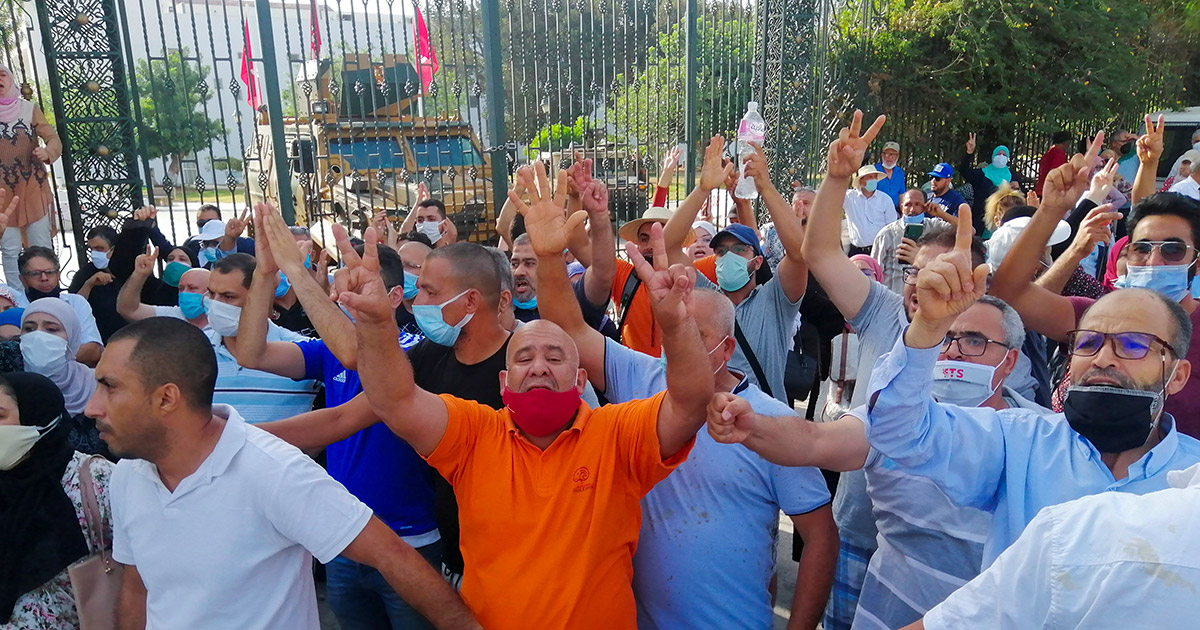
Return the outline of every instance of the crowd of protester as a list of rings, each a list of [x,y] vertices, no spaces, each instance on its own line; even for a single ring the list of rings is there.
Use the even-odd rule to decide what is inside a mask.
[[[914,177],[899,166],[903,147],[857,113],[829,148],[819,186],[777,190],[762,146],[732,164],[720,135],[706,145],[694,187],[673,210],[665,205],[680,153],[669,152],[649,211],[614,227],[607,188],[582,155],[552,178],[541,161],[519,169],[498,218],[498,248],[461,241],[451,216],[427,190],[398,227],[381,212],[362,233],[290,226],[269,203],[236,214],[208,204],[196,213],[196,236],[174,245],[158,230],[153,206],[85,233],[89,259],[68,281],[55,250],[26,230],[44,204],[21,197],[36,186],[0,188],[0,227],[7,283],[0,292],[0,630],[79,628],[98,615],[123,628],[318,628],[315,580],[324,579],[329,606],[342,628],[766,629],[775,623],[781,518],[794,533],[795,587],[787,627],[796,629],[1191,627],[1199,607],[1200,543],[1192,532],[1200,509],[1200,382],[1190,372],[1199,355],[1196,266],[1200,227],[1200,130],[1162,185],[1155,178],[1163,153],[1163,123],[1146,118],[1145,133],[1099,133],[1072,156],[1070,133],[1055,134],[1030,178],[1013,168],[1010,146],[984,147],[981,166],[973,133],[961,154]],[[735,216],[713,222],[712,205],[741,178],[753,176],[767,223],[747,199],[733,198]],[[114,596],[81,577],[97,557]]]

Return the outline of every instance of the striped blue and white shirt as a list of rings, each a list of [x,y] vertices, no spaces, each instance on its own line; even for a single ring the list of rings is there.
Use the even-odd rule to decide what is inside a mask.
[[[237,409],[247,423],[255,424],[283,419],[310,411],[318,385],[314,380],[294,380],[262,371],[240,367],[233,356],[223,344],[221,337],[207,326],[204,330],[216,353],[218,371],[213,403],[230,405]],[[308,338],[268,322],[267,342],[300,342]]]

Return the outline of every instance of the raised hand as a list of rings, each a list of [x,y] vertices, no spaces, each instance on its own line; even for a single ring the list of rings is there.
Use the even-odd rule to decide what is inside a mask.
[[[1118,164],[1116,159],[1110,159],[1105,165],[1098,169],[1091,179],[1088,195],[1093,201],[1099,201],[1104,199],[1112,192],[1114,180]]]
[[[1041,202],[1039,197],[1034,190],[1030,190],[1026,195],[1026,205],[1036,208],[1040,205]]]
[[[441,242],[445,244],[452,244],[457,242],[458,238],[458,233],[457,228],[452,219],[448,217],[440,222],[439,226],[442,236]]]
[[[754,418],[755,414],[749,403],[744,399],[729,392],[716,392],[707,407],[707,421],[709,434],[717,443],[730,444],[736,444],[743,443],[749,436],[749,431],[745,427]]]
[[[724,138],[717,134],[710,141],[704,152],[704,158],[699,177],[698,186],[702,191],[709,192],[725,184],[726,180],[734,172],[734,166],[731,162],[725,164],[723,155],[725,144]]]
[[[745,157],[745,174],[753,179],[759,192],[774,188],[773,184],[770,179],[769,163],[764,150],[758,143],[750,143],[755,152]]]
[[[224,235],[226,240],[235,240],[242,235],[250,221],[250,210],[246,209],[239,217],[232,217],[226,222]]]
[[[430,198],[430,193],[427,185],[424,181],[417,183],[416,200],[413,205],[416,205]]]
[[[661,169],[664,172],[669,172],[673,171],[679,167],[680,162],[682,155],[682,149],[678,144],[665,153]]]
[[[850,127],[841,129],[838,138],[830,144],[827,156],[827,173],[829,177],[847,179],[854,175],[861,166],[863,162],[867,148],[878,134],[886,120],[886,116],[880,115],[868,129],[865,133],[861,133],[863,115],[860,110],[855,110]]]
[[[147,245],[145,253],[136,256],[133,274],[147,277],[151,274],[158,259],[159,251],[157,247],[152,247]]]
[[[1093,251],[1098,243],[1112,241],[1112,233],[1109,226],[1123,216],[1119,212],[1113,211],[1112,204],[1104,204],[1091,209],[1081,224],[1070,246],[1069,250],[1081,260]]]
[[[20,197],[12,194],[7,188],[0,187],[0,207],[4,207],[0,212],[0,234],[3,234],[14,218],[20,202]]]
[[[589,216],[597,216],[599,220],[607,221],[608,217],[610,198],[610,192],[604,182],[596,180],[592,180],[582,192],[583,207]]]
[[[944,253],[920,270],[917,277],[916,294],[918,309],[913,321],[919,318],[926,323],[945,324],[974,304],[985,293],[989,266],[983,263],[977,267],[972,266],[971,247],[973,232],[970,211],[963,209],[960,213],[956,233],[955,246],[950,252]]]
[[[304,270],[305,253],[296,242],[278,210],[269,203],[256,204],[256,255],[259,242],[266,243],[268,252],[271,257],[272,272],[280,269],[290,277],[295,277]],[[310,241],[308,246],[310,251],[312,246]]]
[[[338,248],[345,266],[335,274],[331,298],[346,308],[357,322],[370,324],[393,323],[395,315],[381,275],[378,254],[378,236],[373,228],[367,228],[363,236],[365,242],[363,255],[359,256],[350,242],[347,232],[340,224],[334,224],[333,230]]]
[[[968,155],[974,155],[976,148],[976,133],[969,133],[969,137],[965,144],[965,150]]]
[[[155,219],[158,211],[156,207],[152,205],[140,208],[134,212],[133,217],[134,220],[143,221],[149,221]]]
[[[1156,125],[1152,125],[1151,116],[1145,115],[1146,134],[1138,138],[1136,142],[1136,149],[1139,160],[1143,163],[1155,162],[1159,161],[1164,150],[1164,135],[1165,127],[1164,116],[1160,114]]]
[[[1075,154],[1068,163],[1054,169],[1048,174],[1043,187],[1043,193],[1039,210],[1043,208],[1050,212],[1065,212],[1074,206],[1084,192],[1089,183],[1088,174],[1094,165],[1104,138],[1103,132],[1099,132],[1092,141],[1086,154]]]
[[[655,256],[652,266],[640,253],[636,244],[629,242],[626,246],[626,251],[639,277],[648,290],[655,319],[665,329],[672,329],[693,316],[692,292],[696,277],[696,272],[693,266],[679,264],[671,265],[668,269],[666,256]],[[651,243],[654,251],[659,252],[667,251],[663,237],[661,224],[656,223],[651,226]]]
[[[270,203],[263,202],[255,205],[253,220],[255,227],[255,255],[256,261],[255,274],[263,276],[275,276],[280,269],[274,256],[271,240],[266,236],[264,222],[265,216],[274,212],[274,208]],[[294,237],[292,240],[294,245]]]
[[[531,245],[538,256],[551,256],[560,255],[567,247],[569,236],[589,216],[583,211],[575,212],[568,218],[565,214],[567,181],[568,175],[565,171],[560,171],[558,177],[557,195],[552,194],[546,170],[542,162],[536,161],[532,169],[535,180],[534,185],[529,190],[530,204],[525,204],[514,190],[509,192],[509,198],[521,215],[525,217],[526,232],[529,236]]]

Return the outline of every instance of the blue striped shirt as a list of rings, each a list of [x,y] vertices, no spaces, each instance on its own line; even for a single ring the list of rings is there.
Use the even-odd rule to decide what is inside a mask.
[[[262,371],[241,367],[222,342],[221,337],[207,326],[204,330],[216,352],[218,372],[213,403],[230,405],[237,409],[246,422],[253,424],[283,419],[310,411],[317,388],[317,382],[313,380],[294,380]],[[304,341],[308,338],[268,322],[267,342],[285,341],[290,342]]]

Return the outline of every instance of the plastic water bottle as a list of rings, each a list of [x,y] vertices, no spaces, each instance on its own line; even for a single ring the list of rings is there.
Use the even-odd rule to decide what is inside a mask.
[[[766,127],[765,122],[760,113],[757,102],[749,101],[746,112],[739,125],[737,139],[737,152],[740,176],[735,189],[735,197],[742,199],[756,199],[759,195],[753,179],[745,174],[745,157],[756,152],[750,144],[752,142],[760,144],[764,142],[766,134]]]

